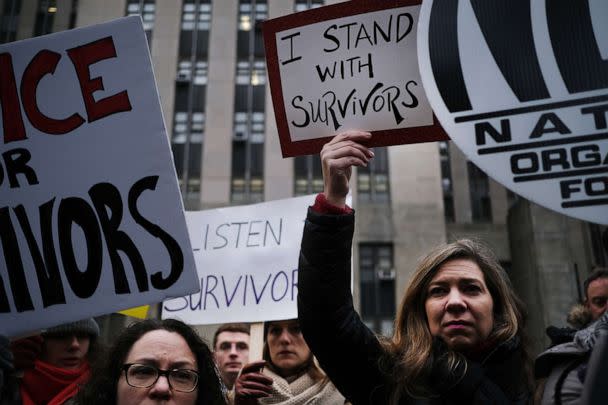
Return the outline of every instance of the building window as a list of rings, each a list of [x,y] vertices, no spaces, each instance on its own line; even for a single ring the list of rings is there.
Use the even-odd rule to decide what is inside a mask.
[[[467,164],[469,185],[471,204],[473,222],[492,222],[491,202],[489,188],[489,180],[486,174],[470,161]]]
[[[322,192],[324,188],[321,160],[319,154],[315,155],[301,156],[297,156],[294,160],[295,185],[294,194],[298,196],[310,194],[316,194]]]
[[[388,151],[386,147],[374,148],[375,157],[369,163],[367,167],[362,167],[358,168],[358,173],[357,177],[358,183],[358,195],[359,201],[374,202],[388,202],[389,198],[389,184],[388,161]]]
[[[57,12],[57,5],[55,0],[39,0],[37,10],[33,36],[37,36],[44,35],[51,33],[52,31],[55,13]]]
[[[378,244],[364,243],[359,246],[360,283],[361,299],[361,315],[364,322],[373,330],[387,336],[392,335],[393,322],[395,315],[395,274],[393,258],[393,246],[389,244]]]
[[[296,0],[294,6],[294,11],[297,12],[304,11],[309,9],[316,8],[320,7],[324,5],[324,0]]]
[[[231,199],[238,203],[258,202],[263,200],[264,185],[264,164],[265,102],[266,68],[263,40],[260,23],[268,17],[268,9],[266,1],[256,0],[239,0],[237,44],[237,62],[235,76],[235,103],[233,123]]]
[[[126,7],[126,15],[129,16],[136,15],[140,15],[142,19],[143,23],[144,30],[148,41],[148,45],[151,46],[152,34],[154,26],[155,20],[155,10],[156,12],[155,0],[128,0]]]
[[[76,27],[76,23],[78,6],[78,0],[72,0],[72,3],[70,13],[69,24],[69,28],[72,29]]]
[[[596,224],[589,224],[589,229],[591,244],[591,248],[593,255],[593,261],[597,266],[606,267],[608,266],[608,227],[604,227]]]
[[[509,189],[506,189],[507,195],[507,204],[509,208],[513,207],[519,200],[521,197],[520,196]]]
[[[441,179],[443,197],[444,207],[444,215],[446,222],[451,223],[455,221],[455,214],[453,192],[453,186],[450,163],[450,143],[443,141],[438,143],[439,147],[440,157]]]
[[[11,42],[16,40],[17,29],[22,2],[21,0],[4,0],[2,8],[2,13],[0,17],[0,43],[4,43]]]
[[[201,184],[202,151],[204,138],[206,89],[208,69],[208,51],[211,10],[210,0],[185,0],[183,4],[176,76],[173,130],[171,142],[177,174],[184,199],[198,200]]]

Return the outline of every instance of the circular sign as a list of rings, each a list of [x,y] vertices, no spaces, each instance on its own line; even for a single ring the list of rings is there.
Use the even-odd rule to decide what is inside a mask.
[[[427,0],[423,2],[418,29],[418,55],[423,84],[433,110],[450,137],[471,161],[504,186],[538,204],[569,216],[608,226],[608,23],[608,3],[603,0],[573,1],[567,0],[507,2],[503,0]]]

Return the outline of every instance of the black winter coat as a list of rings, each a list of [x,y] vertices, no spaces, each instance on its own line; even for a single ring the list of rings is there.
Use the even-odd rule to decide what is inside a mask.
[[[385,354],[375,334],[366,327],[354,309],[350,288],[351,250],[354,227],[354,214],[342,215],[321,215],[309,209],[304,231],[299,261],[298,310],[299,321],[306,341],[322,367],[334,384],[353,405],[389,405],[391,392],[391,380],[380,368],[378,360]],[[440,396],[429,399],[402,397],[398,404],[526,404],[530,396],[525,381],[520,345],[516,342],[512,341],[498,346],[482,363],[469,362],[466,375],[456,385]]]

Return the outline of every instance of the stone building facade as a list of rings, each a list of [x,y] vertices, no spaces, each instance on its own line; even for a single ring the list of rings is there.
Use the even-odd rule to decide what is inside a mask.
[[[131,14],[141,14],[147,35],[167,131],[173,148],[176,167],[186,208],[192,210],[265,201],[319,192],[323,186],[318,156],[282,159],[267,79],[259,21],[339,1],[300,0],[0,0],[0,43],[103,22]],[[564,217],[520,198],[486,176],[453,145],[444,142],[377,148],[375,161],[368,169],[355,171],[352,181],[357,220],[354,260],[354,296],[363,319],[380,333],[391,333],[395,309],[419,257],[434,245],[464,237],[477,238],[489,243],[511,275],[514,285],[526,303],[530,314],[530,333],[538,349],[544,346],[544,328],[549,324],[564,325],[567,309],[581,297],[580,285],[593,265],[608,265],[606,228]],[[124,324],[124,318],[113,316],[104,320],[110,329]],[[215,327],[204,327],[200,331],[209,336]]]

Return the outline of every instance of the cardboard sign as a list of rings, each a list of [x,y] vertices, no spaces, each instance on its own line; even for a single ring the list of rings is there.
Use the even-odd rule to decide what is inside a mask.
[[[108,23],[0,46],[0,106],[1,110],[0,173],[0,334],[12,336],[29,331],[158,301],[194,291],[197,285],[193,259],[175,173],[156,89],[145,35],[139,17],[128,17]]]
[[[268,72],[283,157],[316,153],[337,133],[350,129],[372,130],[371,146],[380,146],[448,139],[436,122],[422,86],[416,55],[416,32],[420,1],[401,0],[386,2],[347,2],[314,9],[266,21],[263,26]]]
[[[233,322],[257,322],[297,318],[297,303],[298,261],[304,223],[308,207],[314,203],[315,196],[305,196],[245,206],[231,207],[195,212],[185,212],[200,281],[200,292],[164,302],[162,310],[162,318],[178,318],[189,324],[197,325]]]
[[[608,2],[601,0],[578,1],[508,2],[501,0],[467,1],[431,1],[424,2],[421,12],[418,35],[420,68],[425,89],[435,112],[452,139],[470,160],[492,177],[513,191],[541,205],[566,215],[604,225],[608,225],[608,24]]]

